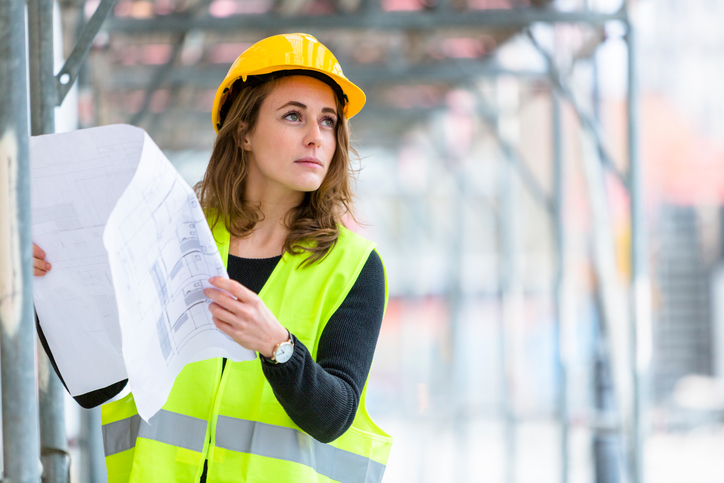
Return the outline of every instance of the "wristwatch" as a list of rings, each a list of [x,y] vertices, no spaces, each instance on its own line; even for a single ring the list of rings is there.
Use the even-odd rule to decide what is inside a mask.
[[[276,345],[272,353],[272,358],[267,358],[263,356],[266,361],[270,363],[277,364],[285,363],[292,357],[294,349],[294,344],[291,335],[288,330],[289,339]]]

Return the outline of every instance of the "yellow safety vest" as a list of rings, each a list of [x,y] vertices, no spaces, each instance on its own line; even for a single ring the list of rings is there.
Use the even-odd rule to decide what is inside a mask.
[[[393,439],[372,421],[365,408],[366,382],[353,424],[340,438],[328,444],[319,442],[301,430],[288,416],[277,400],[262,371],[260,361],[228,362],[222,374],[222,359],[217,358],[186,365],[177,378],[166,404],[147,424],[140,419],[132,395],[102,406],[103,436],[109,482],[198,482],[202,473],[204,461],[208,460],[207,482],[212,483],[320,482],[373,483],[381,482]],[[309,254],[291,255],[286,252],[258,295],[282,324],[302,342],[316,359],[319,340],[326,323],[348,294],[374,247],[372,243],[340,226],[339,240],[322,261],[301,269],[298,264]],[[221,222],[213,229],[221,257],[226,265],[230,236]]]

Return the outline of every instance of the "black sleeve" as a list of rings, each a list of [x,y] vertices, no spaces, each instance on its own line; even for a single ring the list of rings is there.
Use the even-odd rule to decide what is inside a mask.
[[[351,426],[357,411],[361,394],[370,369],[383,317],[385,298],[385,278],[384,269],[379,255],[374,250],[366,262],[355,284],[343,302],[329,320],[320,338],[316,363],[312,358],[309,350],[292,335],[295,346],[292,358],[284,364],[274,364],[262,360],[262,369],[278,400],[289,416],[300,428],[321,442],[330,442],[338,438]]]
[[[83,408],[89,409],[98,406],[112,398],[121,392],[127,383],[127,379],[118,382],[101,389],[73,397]],[[36,312],[35,320],[38,336],[44,350],[48,357],[53,368],[66,389],[68,390],[67,386],[58,368],[44,334]]]

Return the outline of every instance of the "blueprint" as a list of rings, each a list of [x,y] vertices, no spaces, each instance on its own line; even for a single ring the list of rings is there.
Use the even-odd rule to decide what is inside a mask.
[[[70,392],[74,396],[107,386],[127,377],[140,415],[147,420],[164,405],[175,379],[185,364],[213,357],[225,357],[237,361],[253,359],[254,355],[214,327],[203,291],[212,275],[228,277],[196,196],[144,130],[124,124],[31,138],[31,168],[33,175],[33,241],[45,251],[54,268],[43,277],[36,277],[35,303],[44,333]]]

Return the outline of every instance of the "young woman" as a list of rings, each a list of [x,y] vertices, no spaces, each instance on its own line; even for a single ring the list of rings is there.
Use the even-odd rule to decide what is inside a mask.
[[[366,98],[360,89],[347,80],[332,53],[311,35],[289,34],[265,38],[240,55],[217,91],[212,117],[218,135],[204,179],[195,187],[231,279],[214,278],[206,292],[215,325],[241,345],[259,353],[259,360],[237,363],[217,358],[187,365],[177,378],[165,407],[147,424],[137,414],[132,394],[103,406],[103,433],[109,481],[190,482],[381,482],[392,440],[369,417],[364,406],[366,383],[387,299],[384,268],[373,244],[343,227],[342,216],[350,213],[352,197],[348,119],[361,110]],[[48,270],[42,251],[34,246],[36,276]],[[98,395],[99,403],[113,396],[106,391]]]

